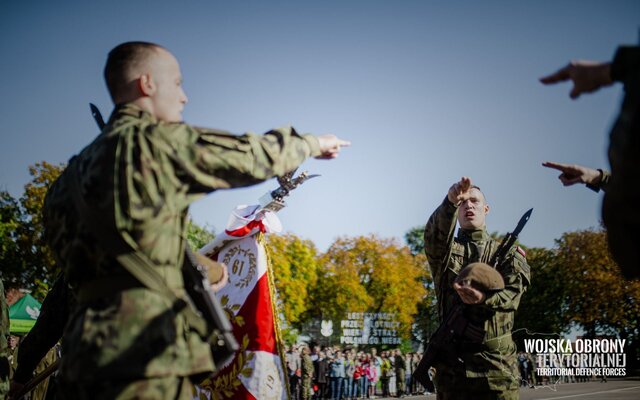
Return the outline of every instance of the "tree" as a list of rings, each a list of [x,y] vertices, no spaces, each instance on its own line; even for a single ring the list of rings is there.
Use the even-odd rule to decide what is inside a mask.
[[[521,298],[520,305],[515,315],[514,338],[518,344],[521,338],[534,337],[539,334],[544,334],[543,338],[549,338],[548,334],[556,334],[560,337],[570,329],[570,323],[566,310],[566,302],[568,287],[563,276],[563,272],[557,258],[557,251],[543,248],[531,248],[526,250],[527,261],[531,269],[531,284]]]
[[[22,233],[23,246],[27,246],[25,253],[30,256],[29,265],[34,271],[32,278],[35,284],[39,279],[46,287],[53,282],[60,270],[44,238],[44,227],[42,217],[42,209],[47,191],[64,169],[64,165],[54,165],[43,161],[29,167],[29,172],[32,177],[31,181],[25,185],[24,193],[20,200],[21,205],[24,211],[26,218]]]
[[[607,246],[606,232],[602,230],[585,230],[574,232],[566,233],[557,241],[558,249],[558,262],[563,273],[558,277],[567,286],[566,299],[567,314],[570,319],[582,325],[591,337],[597,334],[617,334],[635,326],[640,314],[640,281],[628,281],[623,278],[619,268],[612,259]],[[628,333],[633,333],[636,329],[632,328]]]
[[[638,329],[640,318],[640,281],[624,279],[619,268],[612,259],[607,246],[606,232],[602,230],[586,230],[566,233],[556,242],[558,247],[558,260],[562,273],[558,278],[566,286],[565,299],[567,319],[581,325],[585,329],[587,337],[594,337],[598,335],[613,335],[627,340],[625,348],[628,369],[637,368],[640,364],[640,333]]]
[[[274,283],[276,287],[284,316],[289,329],[299,329],[306,319],[311,303],[309,295],[310,290],[317,286],[318,276],[317,250],[311,241],[301,239],[292,234],[278,235],[271,234],[268,238],[268,248],[271,267],[273,268]]]
[[[206,225],[202,227],[197,224],[190,219],[189,218],[187,229],[187,241],[192,249],[196,250],[200,249],[215,239],[215,233],[213,228]]]
[[[7,191],[0,191],[0,271],[2,271],[2,278],[6,287],[16,286],[20,287],[25,279],[24,274],[24,260],[21,249],[18,243],[18,233],[19,229],[24,222],[24,216],[19,204]]]
[[[364,312],[387,312],[396,314],[396,319],[400,324],[399,332],[402,337],[409,338],[414,316],[417,311],[417,305],[428,293],[422,283],[425,275],[424,263],[412,256],[408,248],[400,245],[394,240],[381,238],[372,235],[352,238],[338,238],[321,258],[320,276],[319,285],[313,294],[315,305],[313,309],[317,314],[322,312],[324,318],[342,318],[347,311]]]
[[[424,253],[424,235],[425,225],[420,225],[410,229],[410,230],[406,232],[404,238],[410,250],[413,255],[422,254]]]
[[[426,257],[424,253],[424,231],[425,227],[422,225],[418,225],[406,232],[404,236],[406,242],[411,252],[417,259],[416,261],[424,265],[426,272],[422,280],[422,284],[427,291],[427,295],[417,304],[417,312],[414,320],[413,335],[416,340],[426,343],[438,327],[437,302],[433,282]]]
[[[60,270],[57,266],[51,253],[44,240],[44,229],[42,221],[42,208],[47,190],[64,169],[64,165],[54,165],[43,161],[29,167],[29,172],[32,178],[30,182],[25,185],[23,194],[18,203],[8,192],[3,192],[0,201],[2,220],[1,230],[3,253],[1,257],[3,276],[12,286],[20,287],[32,290],[35,297],[42,300],[48,289],[48,285],[53,281]]]

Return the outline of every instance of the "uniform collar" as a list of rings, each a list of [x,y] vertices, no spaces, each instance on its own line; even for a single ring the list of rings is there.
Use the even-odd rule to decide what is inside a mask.
[[[481,229],[472,230],[468,229],[460,229],[458,232],[458,239],[462,241],[474,241],[472,242],[482,241],[490,239],[490,235],[487,233],[486,229]]]
[[[125,103],[116,105],[112,114],[110,120],[125,115],[148,120],[152,122],[158,122],[156,117],[147,111],[144,110],[135,104],[133,103]]]

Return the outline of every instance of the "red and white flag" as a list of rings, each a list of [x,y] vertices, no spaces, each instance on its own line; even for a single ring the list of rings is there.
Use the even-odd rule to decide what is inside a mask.
[[[215,240],[199,251],[203,254],[227,265],[229,276],[229,283],[216,294],[227,312],[233,327],[233,332],[240,346],[240,350],[229,364],[219,367],[213,376],[201,385],[204,393],[213,399],[288,399],[285,369],[280,345],[277,313],[274,307],[274,287],[269,268],[264,242],[264,233],[281,232],[281,224],[274,212],[265,212],[258,206],[238,206],[231,215],[225,232],[217,236]]]

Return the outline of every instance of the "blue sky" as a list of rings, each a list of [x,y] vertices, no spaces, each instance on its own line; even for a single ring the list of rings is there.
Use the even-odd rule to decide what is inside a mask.
[[[100,2],[5,1],[0,4],[1,103],[0,187],[18,197],[29,179],[27,167],[39,161],[65,162],[98,134],[87,105],[94,101],[107,117],[112,108],[101,74],[108,50],[122,42],[132,40],[154,41],[170,49],[180,61],[189,102],[183,115],[186,122],[238,132],[260,132],[289,123],[301,132],[334,133],[353,142],[336,161],[309,160],[300,168],[323,175],[295,191],[280,215],[286,230],[315,242],[322,251],[337,237],[370,234],[401,238],[410,227],[425,223],[452,183],[467,174],[484,190],[492,209],[487,221],[489,231],[511,231],[524,211],[533,206],[534,214],[519,239],[527,246],[550,246],[564,232],[598,226],[601,196],[582,187],[562,188],[554,172],[539,165],[549,159],[605,167],[608,131],[619,108],[622,90],[619,85],[573,102],[568,97],[570,84],[544,88],[537,79],[575,59],[610,60],[619,44],[638,44],[640,26],[640,2],[636,1],[292,1],[125,1]],[[270,181],[252,188],[217,192],[192,205],[194,221],[222,229],[235,204],[251,204],[278,184]]]

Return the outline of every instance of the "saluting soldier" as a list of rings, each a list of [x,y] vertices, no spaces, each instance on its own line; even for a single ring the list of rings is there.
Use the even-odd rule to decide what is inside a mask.
[[[188,325],[184,301],[173,301],[159,291],[151,290],[128,273],[121,254],[111,251],[113,236],[129,248],[124,255],[144,260],[178,298],[184,298],[184,286],[180,269],[184,256],[188,207],[194,201],[215,190],[251,185],[291,171],[309,157],[330,159],[337,156],[341,146],[350,144],[332,135],[300,135],[291,127],[272,130],[261,136],[250,134],[236,136],[223,131],[199,128],[183,123],[181,114],[187,102],[178,61],[168,50],[156,44],[143,42],[128,42],[115,47],[109,54],[104,71],[105,79],[115,108],[100,135],[71,160],[46,197],[44,212],[47,239],[78,302],[63,335],[63,357],[60,369],[60,385],[63,398],[96,399],[152,398],[157,399],[192,399],[193,383],[215,371],[210,346]]]
[[[469,279],[456,280],[459,274],[468,264],[478,262],[489,263],[499,244],[491,238],[486,229],[485,220],[490,208],[479,187],[472,185],[470,178],[464,177],[451,186],[445,199],[428,220],[425,231],[425,250],[434,281],[438,304],[438,315],[441,322],[459,304],[464,303],[464,315],[469,321],[482,327],[486,332],[482,343],[463,343],[457,348],[458,352],[456,359],[439,361],[434,365],[437,371],[434,379],[439,400],[462,399],[518,399],[518,370],[515,345],[510,335],[514,323],[514,314],[518,307],[522,295],[530,282],[530,270],[523,250],[515,245],[504,262],[497,268],[504,281],[504,290],[484,291]],[[458,235],[454,237],[456,221],[461,225]]]

